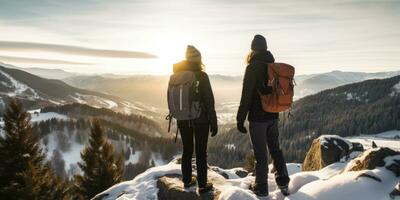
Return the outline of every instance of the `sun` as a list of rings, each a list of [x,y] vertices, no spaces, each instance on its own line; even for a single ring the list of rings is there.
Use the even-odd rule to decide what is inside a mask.
[[[169,74],[172,72],[172,68],[173,64],[178,62],[184,59],[185,58],[185,54],[186,48],[189,43],[187,37],[179,33],[175,33],[173,34],[163,35],[164,39],[155,43],[157,44],[153,52],[158,56],[156,69],[157,69],[157,73],[162,74]]]

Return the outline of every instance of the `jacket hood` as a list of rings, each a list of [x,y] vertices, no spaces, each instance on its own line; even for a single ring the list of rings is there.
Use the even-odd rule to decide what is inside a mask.
[[[202,71],[202,65],[198,63],[188,61],[184,60],[180,62],[173,65],[173,72],[175,73],[183,71]]]
[[[263,51],[259,51],[253,55],[250,59],[250,63],[257,62],[270,63],[275,61],[275,60],[271,52],[267,50]]]

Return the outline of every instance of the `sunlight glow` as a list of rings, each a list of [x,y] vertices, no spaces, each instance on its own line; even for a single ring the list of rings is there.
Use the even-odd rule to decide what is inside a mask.
[[[169,74],[172,72],[172,68],[173,64],[185,59],[185,53],[187,45],[190,44],[189,34],[186,34],[178,32],[172,32],[162,36],[160,41],[154,41],[155,46],[152,48],[152,52],[153,52],[159,57],[156,62],[156,67],[152,70],[154,74]]]

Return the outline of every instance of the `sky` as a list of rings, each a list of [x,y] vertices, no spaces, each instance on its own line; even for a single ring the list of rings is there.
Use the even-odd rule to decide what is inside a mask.
[[[190,44],[195,46],[201,51],[206,70],[209,74],[239,75],[243,73],[246,66],[245,57],[249,53],[251,40],[255,34],[262,34],[267,38],[268,48],[274,55],[277,62],[289,63],[296,68],[296,74],[309,74],[326,72],[335,70],[371,72],[400,70],[400,1],[379,0],[375,1],[365,0],[325,0],[317,1],[229,0],[76,0],[65,1],[55,0],[0,0],[0,61],[22,67],[56,68],[78,73],[149,74],[169,74],[172,70],[172,64],[184,58],[186,46]]]

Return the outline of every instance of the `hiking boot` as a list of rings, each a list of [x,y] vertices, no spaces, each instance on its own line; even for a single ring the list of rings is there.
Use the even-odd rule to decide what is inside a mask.
[[[268,192],[267,185],[265,184],[261,185],[257,184],[251,184],[249,189],[255,194],[260,197],[266,197],[268,196]]]
[[[203,187],[199,187],[199,193],[201,194],[206,193],[213,190],[213,188],[214,188],[212,183],[208,183]]]
[[[184,188],[187,189],[191,187],[196,185],[196,178],[193,176],[192,175],[190,182],[188,183],[184,183]]]
[[[289,196],[290,194],[288,187],[289,186],[283,186],[279,187],[279,188],[281,192],[284,196]]]

